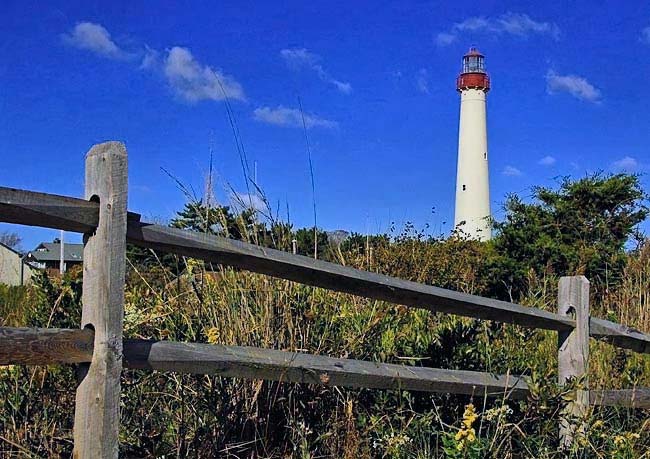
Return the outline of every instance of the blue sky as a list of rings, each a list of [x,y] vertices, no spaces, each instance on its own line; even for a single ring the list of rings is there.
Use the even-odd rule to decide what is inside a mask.
[[[127,144],[130,164],[129,208],[151,219],[167,221],[186,201],[162,167],[202,193],[211,149],[216,169],[215,196],[227,205],[231,189],[246,193],[240,158],[226,111],[223,93],[227,94],[251,168],[257,162],[258,180],[272,203],[297,226],[313,225],[309,164],[299,103],[303,109],[314,169],[318,223],[326,229],[382,231],[410,220],[421,227],[428,223],[435,232],[449,231],[452,223],[459,101],[454,85],[462,56],[472,43],[484,52],[493,87],[487,99],[492,202],[496,216],[507,192],[529,195],[531,186],[549,184],[560,175],[580,176],[597,170],[644,172],[650,168],[650,92],[646,89],[650,66],[650,3],[641,1],[571,2],[364,2],[40,2],[26,1],[3,3],[3,27],[0,33],[0,181],[1,185],[76,196],[83,194],[83,156],[93,143],[119,139]],[[19,230],[26,249],[57,235],[53,231],[1,225],[0,230]]]

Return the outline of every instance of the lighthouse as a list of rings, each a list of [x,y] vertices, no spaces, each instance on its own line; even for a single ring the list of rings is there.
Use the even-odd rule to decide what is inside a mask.
[[[470,238],[483,241],[491,239],[489,179],[486,118],[486,95],[490,88],[490,79],[485,69],[484,56],[476,48],[472,48],[463,57],[462,70],[457,79],[457,90],[460,94],[460,113],[455,206],[455,227]]]

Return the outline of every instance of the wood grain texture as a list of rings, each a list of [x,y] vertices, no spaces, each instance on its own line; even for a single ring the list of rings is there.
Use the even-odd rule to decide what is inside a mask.
[[[240,268],[309,285],[433,311],[516,324],[529,327],[557,330],[570,330],[573,326],[573,320],[542,310],[403,280],[289,253],[211,235],[137,222],[129,222],[127,238],[133,244]]]
[[[91,203],[84,200],[49,194],[0,187],[0,222],[13,223],[59,229],[69,231],[84,233],[93,231],[97,224],[99,216],[99,209],[96,203]]]
[[[499,396],[506,396],[516,399],[524,398],[528,393],[527,385],[520,376],[491,374],[482,372],[440,369],[380,363],[250,347],[139,340],[123,340],[123,363],[127,368],[200,374],[211,374],[223,377],[361,388],[389,389]],[[0,328],[0,343],[8,347],[0,353],[1,364],[46,365],[60,363],[77,363],[90,362],[93,356],[93,330]],[[63,356],[58,354],[68,353],[73,348],[73,355]],[[23,346],[27,351],[18,352],[18,346]]]
[[[578,390],[573,401],[567,403],[560,424],[560,444],[566,447],[571,445],[575,431],[581,427],[575,424],[574,419],[585,416],[589,406],[588,380],[589,338],[589,281],[583,276],[574,276],[570,277],[562,277],[559,282],[558,303],[558,314],[575,317],[575,330],[558,332],[558,370],[559,382],[562,386],[570,379],[581,380],[584,390]]]
[[[603,319],[592,317],[590,319],[590,335],[597,339],[608,342],[615,346],[635,351],[635,352],[650,354],[650,335],[644,333],[636,329],[620,324]]]
[[[594,390],[590,391],[590,402],[595,405],[604,406],[614,406],[630,408],[650,409],[650,388],[635,388],[633,389],[609,390]]]
[[[124,366],[128,368],[208,374],[245,379],[257,379],[336,386],[362,387],[386,389],[401,388],[405,390],[458,393],[490,394],[497,395],[507,392],[511,398],[524,398],[528,392],[526,383],[516,376],[499,376],[486,373],[403,366],[325,357],[305,354],[246,347],[136,340],[124,340]],[[0,327],[0,365],[46,365],[90,362],[92,358],[94,334],[92,330],[20,328]],[[589,390],[590,405],[650,409],[650,387],[618,390]]]
[[[23,225],[44,227],[79,233],[89,233],[94,231],[97,226],[99,217],[99,207],[97,203],[75,198],[44,193],[16,189],[4,187],[0,187],[0,222],[21,224]],[[139,221],[141,217],[138,213],[128,212],[128,220]]]
[[[511,398],[524,398],[528,392],[527,384],[518,376],[501,376],[479,372],[428,368],[379,363],[249,347],[165,342],[154,342],[125,340],[125,367],[186,373],[207,374],[229,377],[315,384],[330,386],[341,386],[383,389],[398,389],[418,391],[499,396],[506,395]]]
[[[93,352],[93,346],[94,334],[92,330],[49,329],[35,328],[18,328],[0,327],[0,365],[38,365],[65,364],[89,362]]]
[[[86,156],[86,179],[85,196],[87,200],[99,200],[99,223],[93,233],[86,233],[84,247],[82,306],[82,328],[91,328],[95,331],[93,356],[77,389],[74,431],[74,457],[87,459],[94,458],[118,458],[118,448],[120,388],[120,377],[122,369],[122,342],[126,248],[127,202],[127,153],[123,144],[116,142],[107,142],[93,147]]]
[[[301,256],[218,237],[142,223],[138,214],[128,213],[128,239],[132,244],[207,260],[329,289],[437,311],[555,330],[570,330],[575,325],[572,319],[536,309],[474,296],[405,281],[349,268]],[[84,231],[97,226],[98,204],[78,199],[0,187],[0,221],[43,226],[72,231]],[[596,338],[610,342],[619,347],[650,354],[650,335],[628,327],[598,318],[590,318],[590,334]]]

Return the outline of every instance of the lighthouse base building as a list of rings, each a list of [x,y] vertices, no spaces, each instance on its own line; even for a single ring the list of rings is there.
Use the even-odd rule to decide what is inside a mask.
[[[491,239],[491,219],[486,116],[486,95],[490,88],[490,81],[484,66],[484,56],[473,48],[463,58],[463,69],[457,79],[457,89],[461,96],[455,208],[455,227],[459,233],[473,239],[484,241]]]

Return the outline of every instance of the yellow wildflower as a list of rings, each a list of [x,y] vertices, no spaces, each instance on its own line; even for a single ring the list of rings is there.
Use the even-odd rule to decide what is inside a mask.
[[[473,404],[468,404],[465,408],[461,425],[461,427],[454,437],[457,442],[456,447],[458,451],[462,451],[466,447],[468,443],[471,443],[477,440],[475,428],[471,427],[478,417]]]
[[[470,404],[466,405],[465,411],[463,415],[463,420],[462,422],[465,427],[469,429],[471,427],[478,417],[476,413],[474,405],[470,403]]]
[[[2,376],[4,374],[10,374],[13,369],[14,369],[14,365],[0,365],[0,376]]]
[[[219,342],[220,335],[219,330],[215,327],[211,327],[213,328],[208,329],[206,333],[207,339],[209,344],[215,344]]]
[[[621,447],[623,445],[627,443],[631,443],[635,440],[639,439],[640,437],[639,433],[626,432],[625,433],[621,435],[617,435],[614,439],[614,443],[617,447]]]

